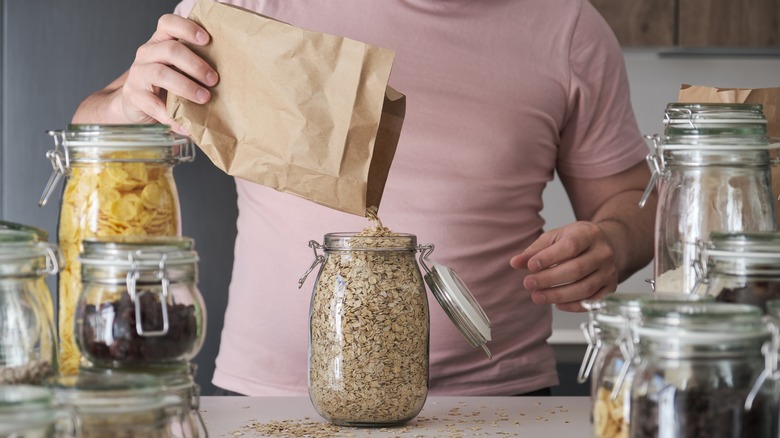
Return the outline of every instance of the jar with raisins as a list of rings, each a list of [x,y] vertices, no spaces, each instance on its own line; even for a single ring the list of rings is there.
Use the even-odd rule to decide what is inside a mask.
[[[40,240],[40,235],[18,229],[1,228],[0,233],[0,385],[18,384],[41,385],[44,379],[54,374],[57,367],[57,343],[53,320],[52,301],[49,289],[45,280],[47,276],[56,274],[62,265],[62,256],[57,246]]]
[[[76,308],[75,329],[79,350],[93,367],[127,369],[161,369],[181,367],[197,354],[203,344],[206,326],[206,311],[202,296],[197,286],[197,255],[192,238],[184,237],[118,237],[84,239],[84,251],[80,258],[83,286]]]
[[[425,284],[415,257],[418,250],[424,252],[421,261],[426,272],[425,279],[434,294],[472,346],[480,346],[490,355],[484,344],[491,338],[489,321],[466,288],[451,270],[426,259],[434,246],[418,246],[416,235],[393,233],[384,228],[369,229],[359,233],[332,233],[324,235],[324,244],[309,242],[315,253],[315,261],[299,283],[303,284],[306,277],[317,265],[321,265],[314,288],[310,309],[308,382],[311,401],[319,414],[336,425],[379,426],[402,424],[414,418],[422,409],[428,393],[429,349],[429,309]],[[324,255],[317,254],[318,249],[324,250]]]
[[[777,396],[768,384],[759,386],[757,391],[753,390],[765,369],[765,345],[771,345],[770,331],[763,319],[763,312],[756,306],[742,304],[707,302],[684,303],[646,303],[641,310],[641,320],[636,324],[638,361],[633,379],[630,437],[637,438],[668,436],[686,438],[711,437],[748,438],[776,436],[773,423],[777,413]]]
[[[766,119],[762,105],[751,104],[697,103],[671,103],[666,107],[664,135],[653,137],[655,147],[648,157],[653,173],[647,193],[658,183],[659,196],[655,225],[654,287],[656,291],[674,293],[692,293],[698,279],[694,267],[698,254],[698,243],[709,238],[711,231],[734,232],[772,231],[776,229],[775,209],[771,181],[771,164],[770,151],[777,148],[767,136]]]
[[[62,179],[66,180],[60,204],[58,242],[65,256],[66,264],[59,277],[58,298],[58,327],[60,343],[60,372],[66,374],[77,373],[80,357],[73,333],[75,308],[81,286],[79,256],[84,238],[116,236],[177,236],[181,234],[179,200],[172,167],[178,163],[193,161],[195,150],[189,138],[176,134],[167,125],[85,125],[73,124],[66,129],[48,132],[55,139],[55,147],[47,153],[54,169],[39,203],[44,206]]]
[[[702,250],[701,271],[703,293],[715,297],[715,301],[750,304],[758,306],[766,311],[766,303],[771,300],[780,299],[780,233],[772,232],[748,232],[730,233],[714,232],[703,246]]]

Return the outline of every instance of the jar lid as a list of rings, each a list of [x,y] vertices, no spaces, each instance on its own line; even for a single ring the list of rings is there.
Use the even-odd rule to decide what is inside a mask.
[[[29,231],[0,228],[0,276],[8,274],[12,275],[24,272],[24,273],[33,272],[36,276],[45,274],[52,275],[57,273],[63,264],[63,255],[56,245],[39,240],[39,235]]]
[[[193,365],[188,363],[175,363],[164,366],[153,366],[125,367],[120,369],[110,368],[105,368],[97,366],[81,366],[79,370],[80,374],[88,375],[90,374],[106,376],[128,375],[143,374],[151,376],[158,380],[162,391],[175,391],[189,388],[195,385]]]
[[[744,258],[756,257],[763,258],[771,258],[780,257],[780,232],[712,232],[707,247],[706,251],[708,255],[718,257],[728,257],[730,256]]]
[[[642,321],[637,330],[640,336],[691,344],[714,344],[766,337],[770,334],[763,320],[763,312],[761,308],[752,305],[716,302],[702,302],[680,303],[659,302],[645,304],[642,309]]]
[[[109,149],[147,148],[154,147],[182,145],[186,145],[191,142],[190,138],[179,134],[171,130],[169,125],[159,124],[70,124],[65,131],[53,131],[63,135],[62,146],[85,146]]]
[[[32,428],[38,428],[48,424],[54,420],[55,416],[52,395],[50,391],[42,387],[27,385],[1,385],[0,390],[0,436],[27,436],[26,434]]]
[[[434,296],[452,321],[467,340],[472,347],[481,347],[488,357],[493,358],[485,343],[491,340],[491,323],[482,309],[466,285],[451,268],[432,262],[429,268],[425,262],[426,258],[424,255],[421,260],[426,272],[424,278]]]
[[[198,262],[198,257],[194,249],[194,239],[187,237],[150,236],[111,236],[109,237],[96,237],[84,239],[83,244],[83,251],[78,260],[84,265],[109,266],[130,269],[160,269],[165,266],[172,265],[192,264]]]
[[[37,386],[27,385],[0,385],[0,411],[6,411],[21,408],[40,408],[50,406],[52,402],[52,393],[45,388]]]
[[[766,118],[763,111],[763,105],[759,104],[729,103],[669,103],[665,109],[665,125],[685,125],[693,127],[702,124],[766,124]]]
[[[5,221],[0,220],[0,230],[7,230],[20,231],[32,235],[34,240],[39,241],[48,241],[48,232],[45,230],[37,227]]]

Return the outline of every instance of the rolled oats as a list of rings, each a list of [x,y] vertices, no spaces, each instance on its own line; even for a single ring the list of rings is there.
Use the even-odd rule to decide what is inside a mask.
[[[416,239],[413,235],[392,233],[375,218],[375,225],[355,234],[330,234],[326,236],[326,257],[317,280],[311,304],[310,332],[309,391],[317,413],[335,424],[350,425],[382,425],[403,423],[415,417],[421,410],[427,396],[429,325],[428,303],[424,285],[416,260]]]

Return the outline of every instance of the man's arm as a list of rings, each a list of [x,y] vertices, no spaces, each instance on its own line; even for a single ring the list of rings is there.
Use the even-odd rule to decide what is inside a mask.
[[[598,298],[614,291],[619,283],[644,266],[652,259],[654,251],[654,223],[657,199],[654,192],[643,208],[639,208],[638,202],[650,178],[650,172],[645,163],[641,162],[629,169],[616,175],[593,179],[560,177],[569,196],[578,222],[545,232],[542,236],[522,253],[512,258],[511,265],[518,269],[528,269],[531,273],[524,279],[524,286],[531,291],[533,301],[538,304],[552,303],[562,310],[582,312],[581,299]]]

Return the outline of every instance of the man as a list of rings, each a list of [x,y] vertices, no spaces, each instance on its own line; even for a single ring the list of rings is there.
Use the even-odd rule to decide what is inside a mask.
[[[642,210],[636,205],[649,179],[645,146],[634,119],[621,51],[609,28],[586,0],[505,1],[435,0],[368,1],[364,0],[243,0],[234,4],[306,29],[345,36],[396,51],[390,85],[407,95],[407,115],[380,209],[381,220],[393,231],[417,234],[419,242],[436,244],[433,259],[456,270],[492,321],[492,362],[470,347],[438,306],[431,305],[431,395],[503,395],[545,392],[558,383],[553,352],[546,340],[551,332],[551,304],[565,311],[581,311],[581,300],[603,297],[652,259],[654,197]],[[250,395],[301,395],[306,393],[308,294],[296,291],[297,280],[312,259],[306,242],[333,231],[358,231],[369,225],[368,220],[333,210],[237,178],[239,214],[233,277],[213,384],[230,391]],[[206,103],[219,79],[219,66],[210,66],[183,44],[206,45],[211,36],[196,24],[184,18],[196,0],[184,0],[175,14],[163,16],[153,37],[140,48],[128,72],[84,101],[74,116],[73,123],[169,123],[182,132],[166,115],[164,95],[169,91],[197,103]],[[541,194],[557,170],[579,222],[544,232]]]

